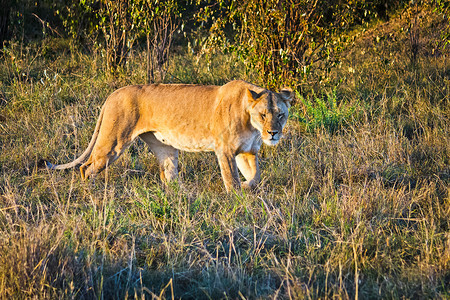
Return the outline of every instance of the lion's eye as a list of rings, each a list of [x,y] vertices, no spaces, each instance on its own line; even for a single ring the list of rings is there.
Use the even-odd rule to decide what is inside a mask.
[[[278,115],[278,119],[283,119],[284,118],[284,114],[283,113]]]
[[[262,120],[265,120],[266,116],[267,115],[263,113],[259,116],[261,116]]]

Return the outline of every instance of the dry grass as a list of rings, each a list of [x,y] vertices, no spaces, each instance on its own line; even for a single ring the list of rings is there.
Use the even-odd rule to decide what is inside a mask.
[[[164,190],[158,179],[156,161],[143,143],[137,142],[104,174],[94,182],[82,182],[76,170],[49,172],[37,168],[37,163],[42,157],[57,162],[69,161],[88,144],[101,105],[108,94],[118,86],[145,81],[139,54],[130,61],[130,76],[110,83],[103,74],[101,56],[83,54],[75,50],[44,54],[40,44],[27,47],[12,43],[1,62],[0,185],[0,298],[260,298],[450,298],[450,121],[448,49],[433,56],[425,52],[433,37],[425,35],[434,17],[426,14],[424,18],[421,54],[413,67],[404,46],[409,34],[393,26],[390,31],[383,27],[370,32],[371,36],[384,33],[396,39],[367,45],[367,36],[356,39],[339,67],[334,68],[326,81],[315,82],[313,88],[331,93],[335,89],[339,109],[344,104],[355,107],[355,113],[337,132],[318,127],[311,131],[294,117],[287,126],[286,139],[276,148],[263,147],[261,152],[262,184],[256,193],[225,195],[215,155],[183,153],[180,158],[181,183]],[[219,84],[236,77],[249,79],[231,57],[219,56],[206,65],[188,54],[174,58],[173,80]],[[301,115],[302,105],[292,108]]]

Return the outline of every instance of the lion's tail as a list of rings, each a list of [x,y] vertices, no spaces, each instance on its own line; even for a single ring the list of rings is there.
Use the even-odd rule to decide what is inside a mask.
[[[96,124],[96,126],[92,137],[88,146],[84,152],[78,158],[73,161],[69,163],[59,165],[55,165],[45,160],[45,164],[48,169],[55,170],[66,169],[74,167],[83,163],[90,155],[96,142],[98,136],[102,121],[104,112],[104,108],[102,108],[100,115]]]

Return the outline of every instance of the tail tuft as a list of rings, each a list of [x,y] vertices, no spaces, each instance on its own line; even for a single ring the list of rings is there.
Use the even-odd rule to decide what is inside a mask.
[[[37,168],[40,169],[51,169],[53,168],[53,164],[49,163],[48,160],[44,159],[40,159],[37,163]]]

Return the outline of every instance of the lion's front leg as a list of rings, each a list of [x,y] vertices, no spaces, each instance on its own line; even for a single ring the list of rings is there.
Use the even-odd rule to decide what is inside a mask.
[[[223,179],[226,190],[229,194],[233,189],[235,190],[240,190],[240,185],[237,167],[235,157],[233,154],[225,152],[217,152],[216,150],[216,155],[218,159],[222,177]]]
[[[236,156],[237,167],[245,178],[247,180],[242,184],[243,188],[248,188],[253,189],[257,186],[260,181],[260,173],[258,161],[256,154],[248,153],[241,153]]]

